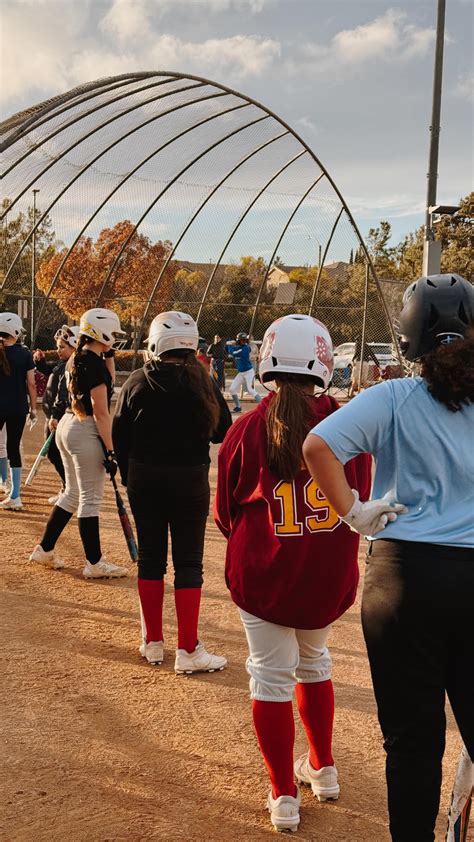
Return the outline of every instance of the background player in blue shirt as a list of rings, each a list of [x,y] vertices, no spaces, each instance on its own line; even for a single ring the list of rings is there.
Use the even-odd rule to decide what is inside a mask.
[[[230,390],[234,405],[233,413],[241,413],[241,408],[238,391],[242,385],[245,391],[252,396],[257,403],[261,402],[261,397],[255,389],[253,384],[255,373],[250,357],[251,355],[251,348],[249,344],[249,337],[246,333],[240,332],[236,338],[237,345],[226,345],[226,352],[233,357],[237,370],[237,374],[231,383]]]
[[[358,532],[367,532],[367,510],[378,502],[361,503],[344,478],[343,465],[358,453],[371,452],[377,460],[373,496],[401,500],[409,510],[392,522],[388,513],[369,550],[362,605],[362,622],[387,758],[386,767],[391,835],[396,842],[433,842],[440,795],[441,765],[445,742],[445,695],[446,691],[468,753],[474,759],[474,662],[472,646],[472,613],[474,583],[474,287],[458,274],[422,277],[406,290],[399,324],[400,348],[407,360],[421,363],[421,377],[390,381],[370,388],[312,430],[304,446],[304,456],[311,474],[337,512]]]

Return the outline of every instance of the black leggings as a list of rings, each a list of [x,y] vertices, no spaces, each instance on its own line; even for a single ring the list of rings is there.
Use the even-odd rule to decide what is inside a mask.
[[[7,454],[11,468],[22,467],[20,448],[21,439],[26,422],[26,414],[14,415],[0,416],[0,431],[6,424],[7,438]]]
[[[445,693],[449,698],[456,721],[469,754],[474,759],[474,670],[472,640],[472,600],[474,592],[474,549],[384,539],[373,542],[368,558],[362,605],[362,620],[386,754],[386,770],[391,834],[394,842],[433,842],[435,824],[439,806],[442,760],[445,744]]]
[[[208,475],[208,465],[188,466],[158,466],[146,465],[130,460],[128,474],[127,490],[137,530],[139,556],[138,573],[140,579],[157,580],[163,579],[167,569],[168,528],[171,534],[175,588],[201,588],[203,581],[203,559],[205,528],[209,510],[210,494]]]
[[[48,450],[48,459],[55,469],[61,479],[63,489],[65,486],[65,474],[64,467],[59,450],[56,443],[56,437],[54,433]],[[45,438],[47,439],[51,433],[47,424],[45,425]]]

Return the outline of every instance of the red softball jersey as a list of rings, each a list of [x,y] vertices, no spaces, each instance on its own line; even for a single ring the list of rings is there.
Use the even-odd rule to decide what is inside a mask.
[[[234,602],[242,609],[260,618],[279,625],[303,629],[323,628],[341,616],[354,602],[358,583],[358,556],[359,536],[346,525],[330,505],[305,468],[291,482],[280,479],[267,468],[265,415],[273,394],[264,399],[255,410],[240,418],[228,432],[219,452],[218,482],[214,508],[215,522],[228,541],[225,572],[226,582]],[[345,473],[350,486],[359,491],[361,500],[369,499],[371,483],[371,456],[362,454],[346,463]],[[340,407],[334,398],[324,395],[310,399],[314,426]]]

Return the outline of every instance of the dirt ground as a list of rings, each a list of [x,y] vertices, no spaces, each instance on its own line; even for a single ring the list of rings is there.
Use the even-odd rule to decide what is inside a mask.
[[[26,560],[40,536],[50,509],[46,499],[58,488],[53,468],[46,462],[31,488],[24,491],[22,513],[0,512],[1,572],[2,681],[0,726],[2,751],[0,839],[5,840],[93,842],[113,840],[260,840],[275,838],[264,807],[268,784],[253,732],[245,669],[246,645],[236,610],[228,597],[223,578],[225,542],[209,519],[205,559],[205,577],[200,634],[207,647],[228,657],[230,666],[222,673],[176,678],[173,669],[176,626],[172,589],[167,585],[164,616],[167,653],[162,667],[147,666],[138,653],[140,638],[135,569],[129,562],[110,488],[103,507],[103,545],[110,559],[129,564],[130,576],[125,580],[87,582],[81,576],[83,558],[76,523],[69,525],[58,547],[67,564],[63,571],[48,571]],[[383,753],[360,625],[358,604],[334,625],[331,641],[336,702],[334,750],[342,787],[339,802],[319,804],[307,789],[303,790],[300,832],[293,838],[323,842],[388,842]],[[445,771],[437,840],[443,840],[449,795],[460,746],[455,724],[449,714]],[[41,441],[42,423],[24,436],[25,464],[28,470]],[[296,753],[304,751],[303,730],[298,723]],[[216,455],[214,451],[210,482],[216,483]]]

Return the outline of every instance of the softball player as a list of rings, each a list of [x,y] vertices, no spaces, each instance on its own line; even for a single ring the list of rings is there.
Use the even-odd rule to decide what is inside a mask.
[[[54,433],[48,449],[48,459],[54,467],[61,480],[61,490],[64,491],[65,483],[65,473],[60,453],[55,440],[55,432],[59,422],[67,409],[68,395],[65,373],[66,364],[76,349],[79,327],[64,325],[57,330],[54,337],[59,361],[52,363],[46,363],[43,352],[39,350],[34,351],[33,358],[36,368],[48,377],[46,388],[43,395],[42,406],[46,418],[45,431],[45,437],[48,438],[50,434]],[[59,493],[48,499],[52,505],[59,500]]]
[[[198,328],[191,316],[177,311],[159,314],[151,323],[147,349],[153,358],[141,369],[133,373],[123,386],[114,418],[113,437],[123,482],[126,486],[137,529],[139,554],[138,571],[138,588],[144,623],[144,633],[139,652],[151,664],[161,664],[164,656],[162,618],[165,574],[167,563],[168,529],[171,534],[176,610],[178,625],[178,645],[175,661],[175,673],[212,672],[225,668],[226,659],[208,652],[198,638],[198,625],[203,575],[203,551],[210,496],[209,479],[209,442],[221,442],[232,421],[227,405],[216,384],[197,359]]]
[[[80,321],[77,347],[66,368],[70,405],[57,426],[56,439],[65,470],[65,488],[53,509],[40,543],[33,550],[30,559],[51,568],[62,568],[64,563],[55,552],[56,543],[73,514],[77,510],[78,526],[86,557],[83,575],[85,579],[122,577],[127,575],[127,570],[106,560],[102,555],[99,531],[99,514],[103,495],[106,472],[115,475],[117,464],[113,450],[109,407],[113,391],[113,381],[108,365],[114,360],[110,356],[107,360],[102,357],[113,354],[113,345],[123,333],[118,317],[113,311],[95,307],[83,314]]]
[[[230,391],[234,404],[233,413],[241,413],[241,408],[238,391],[242,385],[245,391],[252,396],[257,403],[261,402],[261,397],[255,389],[253,384],[255,373],[251,360],[251,348],[249,344],[249,338],[247,334],[240,332],[236,336],[237,345],[226,345],[226,352],[233,357],[237,368],[237,374],[230,386]]]
[[[442,759],[445,741],[445,695],[446,691],[469,756],[474,759],[474,661],[472,651],[472,612],[474,588],[474,287],[457,274],[422,277],[407,289],[399,323],[400,349],[407,360],[421,362],[421,377],[387,381],[371,388],[310,432],[303,451],[312,475],[334,508],[355,530],[372,535],[362,605],[362,620],[385,749],[391,836],[397,842],[432,842],[439,803]],[[403,498],[408,512],[375,536],[364,519],[364,511],[342,466],[362,451],[373,453],[376,463],[374,494]]]
[[[36,388],[34,378],[34,364],[30,351],[19,343],[23,333],[23,326],[20,318],[16,313],[4,312],[0,314],[0,431],[6,428],[6,442],[7,456],[10,463],[11,488],[9,496],[0,503],[0,509],[19,511],[23,506],[20,495],[22,464],[20,446],[22,436],[28,414],[32,422],[36,420]],[[2,456],[2,474],[6,472],[6,459]]]
[[[302,463],[302,443],[312,426],[339,408],[335,399],[326,395],[314,396],[315,387],[326,389],[332,378],[333,358],[331,338],[324,324],[305,315],[288,315],[274,322],[265,333],[258,370],[263,383],[273,383],[276,390],[233,426],[220,449],[215,521],[227,540],[226,579],[233,600],[239,608],[250,652],[247,662],[255,730],[272,784],[267,803],[276,830],[296,830],[299,823],[300,792],[293,779],[309,784],[318,800],[335,799],[339,794],[338,777],[332,754],[334,699],[331,677],[331,660],[327,645],[331,624],[347,610],[354,601],[358,580],[357,555],[359,540],[328,503]],[[366,500],[370,489],[370,457],[360,456],[346,466],[348,480]],[[295,686],[297,703],[310,750],[293,764],[294,730],[292,699]]]

